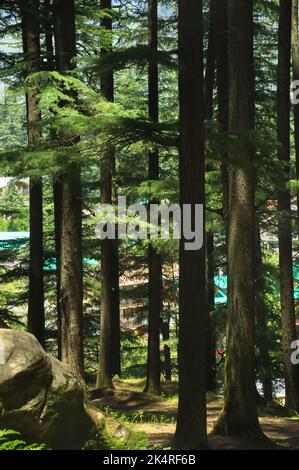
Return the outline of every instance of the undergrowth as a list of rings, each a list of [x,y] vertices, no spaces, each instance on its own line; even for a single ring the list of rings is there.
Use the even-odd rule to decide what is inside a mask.
[[[147,450],[150,446],[148,441],[146,437],[139,433],[132,431],[128,438],[119,438],[109,435],[107,432],[103,431],[97,435],[95,439],[87,442],[82,450]]]
[[[13,450],[11,451],[20,450],[47,450],[47,447],[43,444],[39,444],[33,443],[29,444],[25,442],[22,438],[20,433],[16,431],[10,430],[0,430],[0,451],[4,451]]]
[[[104,410],[107,415],[121,422],[130,423],[138,423],[143,424],[141,423],[164,424],[171,424],[176,422],[176,419],[172,416],[168,416],[164,414],[160,413],[158,414],[141,411],[138,411],[126,414],[117,412],[117,411],[112,410],[109,406],[105,406]]]

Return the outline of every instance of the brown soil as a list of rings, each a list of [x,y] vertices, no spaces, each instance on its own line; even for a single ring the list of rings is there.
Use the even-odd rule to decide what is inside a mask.
[[[147,395],[142,393],[144,383],[140,380],[130,380],[122,381],[118,380],[115,384],[116,389],[114,393],[106,393],[100,398],[93,400],[94,404],[103,410],[107,406],[118,413],[128,415],[133,415],[131,419],[135,417],[136,422],[130,425],[136,431],[145,435],[153,448],[167,448],[171,447],[176,425],[175,421],[177,413],[177,384],[173,383],[163,384],[163,394],[161,398]],[[260,423],[265,434],[281,449],[299,449],[299,419],[294,419],[272,416],[263,413],[260,417]],[[254,443],[235,438],[236,439],[218,437],[210,435],[209,440],[211,449],[262,449],[266,447],[264,443]],[[222,408],[223,401],[221,396],[208,396],[208,432],[211,432]],[[140,413],[143,413],[143,422],[140,422]]]

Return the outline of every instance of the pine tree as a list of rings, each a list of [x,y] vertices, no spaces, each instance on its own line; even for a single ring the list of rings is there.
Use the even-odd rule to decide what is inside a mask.
[[[253,163],[255,150],[249,134],[254,128],[254,77],[253,54],[253,2],[246,0],[228,0],[229,56],[229,131],[238,136],[237,149],[231,143],[230,158],[238,158],[237,164],[231,164],[229,170],[229,201],[228,224],[228,306],[224,409],[215,426],[216,433],[228,436],[242,436],[252,439],[262,438],[263,434],[259,426],[256,403],[254,337],[254,243],[255,233],[254,180]]]
[[[180,242],[180,284],[179,313],[179,400],[178,417],[175,438],[175,448],[182,449],[198,449],[207,447],[206,414],[206,320],[207,316],[206,299],[205,264],[205,246],[196,251],[186,251],[184,235]],[[202,2],[198,0],[179,0],[179,90],[180,112],[180,141],[179,145],[180,173],[180,205],[191,204],[193,212],[196,203],[205,205],[204,117],[203,70],[202,4]]]
[[[290,176],[290,92],[291,44],[291,22],[292,0],[281,1],[279,11],[278,65],[277,78],[277,138],[279,145],[279,157],[283,164],[282,175],[283,184],[278,193],[279,214],[278,219],[279,260],[280,278],[280,288],[282,323],[283,360],[285,371],[286,399],[286,407],[299,411],[299,375],[296,366],[291,363],[291,355],[292,353],[291,344],[296,338],[295,308],[294,301],[293,263],[292,240],[291,205],[289,189],[287,187]]]
[[[148,329],[148,347],[147,370],[146,392],[158,395],[161,393],[160,376],[160,331],[162,300],[162,271],[161,256],[151,243],[148,250],[149,276],[149,306]],[[158,63],[156,59],[150,60],[148,71],[148,100],[149,116],[152,122],[157,123],[159,119],[159,90]],[[148,0],[148,18],[149,46],[155,54],[158,50],[158,4],[157,0]],[[159,180],[159,152],[156,148],[149,152],[149,180]],[[152,200],[150,203],[158,202]]]
[[[216,347],[215,333],[215,329],[212,318],[215,306],[214,267],[215,263],[214,256],[214,235],[212,229],[206,232],[206,266],[207,288],[207,305],[208,303],[207,326],[207,391],[214,391],[216,387],[216,355],[215,351]],[[209,14],[209,28],[206,64],[205,77],[205,119],[210,122],[213,117],[213,101],[215,81],[216,57],[216,8],[216,4],[215,0],[211,0]],[[212,171],[213,165],[209,163],[206,167],[206,171]]]
[[[44,301],[43,258],[43,211],[42,178],[30,178],[30,246],[29,269],[29,289],[28,312],[28,330],[36,336],[42,346],[45,347],[45,324]],[[27,61],[27,68],[26,73],[28,77],[41,69],[40,44],[40,16],[39,1],[35,0],[31,0],[27,2],[21,1],[20,5],[22,17],[22,28],[24,56]],[[27,120],[28,130],[28,141],[29,145],[33,145],[37,143],[40,138],[40,132],[37,127],[41,117],[38,100],[38,88],[32,83],[26,95]]]
[[[271,360],[269,346],[269,333],[267,325],[268,315],[268,308],[265,299],[267,286],[265,280],[265,271],[263,263],[260,228],[257,220],[256,225],[256,253],[255,262],[255,300],[256,322],[257,331],[256,340],[257,346],[259,350],[259,366],[263,392],[264,399],[268,402],[271,402],[273,397],[272,377],[271,370]]]
[[[292,0],[292,15],[291,38],[292,62],[293,80],[298,82],[299,78],[299,50],[298,23],[298,0]],[[296,178],[299,179],[299,103],[294,106],[294,136],[295,146],[296,168]],[[297,230],[299,230],[298,226],[299,224],[299,190],[297,190]]]
[[[97,377],[97,387],[102,388],[113,388],[112,377],[117,374],[120,375],[121,370],[120,361],[120,318],[119,295],[119,268],[118,245],[117,240],[104,239],[101,243],[101,315],[100,334],[99,357],[99,367]],[[110,145],[103,153],[101,164],[101,204],[111,204],[116,200],[115,189],[113,179],[115,176],[115,149]],[[104,98],[111,102],[114,102],[114,83],[113,70],[109,70],[101,75],[101,92]],[[112,5],[111,0],[101,0],[101,8],[108,11],[102,20],[102,25],[111,35],[112,31],[112,13],[111,9]],[[101,51],[102,57],[111,52],[111,48],[105,46]],[[112,44],[112,36],[108,41]]]
[[[61,354],[63,362],[67,363],[74,372],[83,377],[84,373],[83,340],[83,283],[82,260],[82,215],[81,182],[80,168],[78,163],[75,161],[67,164],[61,178],[61,227],[60,252],[61,258],[60,262],[61,270],[60,276],[61,330]],[[54,22],[55,52],[57,69],[62,73],[66,73],[74,68],[74,60],[76,53],[75,9],[73,0],[54,0]],[[79,138],[74,135],[71,141],[76,142]]]
[[[223,0],[221,1],[217,1],[215,7],[215,40],[217,76],[216,74],[217,88],[218,114],[218,119],[220,126],[220,130],[224,133],[228,131],[229,94],[228,73],[228,4],[228,0]],[[226,229],[227,231],[228,207],[229,200],[228,195],[228,170],[227,163],[228,157],[226,147],[223,151],[221,170],[223,199],[223,216]]]

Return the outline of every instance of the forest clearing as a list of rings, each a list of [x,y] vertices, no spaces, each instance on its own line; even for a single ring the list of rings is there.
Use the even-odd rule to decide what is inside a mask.
[[[82,451],[83,455],[110,455],[106,464],[118,464],[117,452],[161,452],[166,464],[179,464],[169,456],[189,456],[184,464],[197,463],[213,450],[298,451],[299,447],[299,0],[0,0],[0,451],[49,451]]]
[[[162,383],[162,399],[154,396],[144,397],[143,391],[144,385],[144,380],[131,380],[115,381],[115,393],[91,401],[108,416],[112,416],[119,420],[124,426],[128,426],[145,437],[145,443],[149,448],[162,449],[171,448],[175,431],[175,425],[177,414],[178,400],[177,391],[178,383]],[[259,410],[260,422],[263,430],[270,439],[277,444],[277,448],[286,449],[299,449],[299,420],[286,416],[283,407],[269,408],[261,406]],[[215,450],[258,449],[263,449],[263,444],[251,443],[241,438],[220,438],[210,434],[209,439],[210,447]],[[207,397],[207,421],[208,433],[212,433],[214,426],[223,407],[223,396],[211,393]]]

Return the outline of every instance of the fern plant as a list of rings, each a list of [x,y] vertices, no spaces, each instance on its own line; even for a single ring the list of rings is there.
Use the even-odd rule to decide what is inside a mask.
[[[4,430],[0,430],[0,451],[11,450],[15,451],[16,450],[47,450],[46,444],[38,444],[34,443],[32,444],[28,444],[22,440],[21,435],[18,431],[8,430]]]

